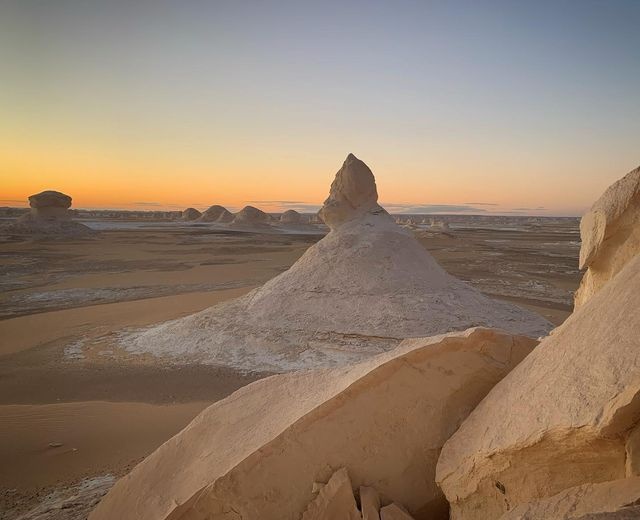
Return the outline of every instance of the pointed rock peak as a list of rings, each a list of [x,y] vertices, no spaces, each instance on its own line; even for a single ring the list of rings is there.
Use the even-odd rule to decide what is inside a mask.
[[[377,203],[378,195],[374,175],[367,165],[350,153],[344,162],[342,167],[337,173],[330,189],[330,193],[319,213],[324,222],[332,229],[336,229],[342,224],[372,210],[381,210]]]

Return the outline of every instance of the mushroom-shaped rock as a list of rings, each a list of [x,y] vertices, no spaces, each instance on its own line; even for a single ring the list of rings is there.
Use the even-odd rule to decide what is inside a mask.
[[[509,332],[539,337],[551,330],[552,325],[538,315],[509,303],[493,300],[471,286],[446,273],[410,231],[397,226],[387,212],[375,211],[362,213],[339,226],[310,248],[289,269],[243,297],[207,309],[197,314],[130,333],[122,339],[122,347],[132,352],[216,364],[228,365],[246,370],[279,371],[351,363],[393,348],[405,338],[421,337],[478,326],[501,328]]]
[[[233,222],[237,224],[263,224],[267,223],[270,219],[269,215],[261,210],[252,206],[246,206],[241,210],[235,214]]]
[[[301,223],[301,215],[296,210],[289,209],[282,214],[280,218],[280,222],[284,224],[297,224]]]
[[[57,191],[48,190],[29,196],[28,198],[31,209],[31,214],[33,218],[42,219],[69,219],[71,216],[68,210],[71,206],[73,200],[70,196]]]
[[[575,295],[575,307],[581,306],[599,290],[635,256],[640,254],[640,166],[609,187],[588,212],[581,218],[580,229],[582,243],[580,253],[579,269],[588,268]]]
[[[640,256],[636,255],[621,271],[549,336],[511,373],[492,390],[444,446],[438,463],[437,478],[451,505],[452,519],[475,520],[497,518],[515,506],[555,494],[569,487],[624,478],[631,468],[638,467],[629,457],[638,457],[638,450],[632,449],[637,436],[633,433],[640,417]]]
[[[181,219],[185,221],[192,221],[196,220],[201,216],[201,212],[198,210],[194,208],[190,207],[190,208],[185,209],[182,213]]]
[[[72,220],[74,213],[70,208],[72,200],[70,196],[56,191],[49,190],[29,196],[30,212],[22,215],[15,221],[2,226],[3,233],[28,234],[47,236],[65,235],[74,236],[92,235],[97,233],[88,227]]]
[[[386,500],[399,502],[418,518],[446,519],[447,504],[435,482],[435,466],[441,446],[488,391],[530,352],[537,341],[488,329],[474,329],[445,335],[407,340],[396,349],[352,366],[293,372],[270,377],[251,384],[207,408],[183,430],[142,461],[129,475],[120,480],[89,518],[96,520],[126,518],[135,510],[137,520],[161,520],[171,518],[223,518],[223,512],[230,511],[247,520],[298,520],[313,498],[313,482],[326,482],[337,469],[346,467],[354,488],[364,485],[375,487]],[[334,495],[325,485],[319,493]],[[337,479],[344,484],[344,475]]]
[[[234,218],[233,214],[224,207],[219,205],[213,205],[203,212],[200,218],[201,221],[206,222],[213,222],[226,223],[231,222]]]
[[[377,204],[378,196],[374,175],[366,164],[357,158],[353,154],[349,154],[342,167],[337,173],[330,189],[330,193],[319,213],[323,221],[332,229],[336,229],[345,223],[369,212],[374,213],[387,213]]]

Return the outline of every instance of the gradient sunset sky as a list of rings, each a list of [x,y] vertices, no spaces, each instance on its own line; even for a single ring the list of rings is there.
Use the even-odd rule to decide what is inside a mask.
[[[308,1],[180,1],[4,0],[0,6],[0,205],[23,206],[28,195],[51,188],[73,195],[75,208],[204,208],[217,203],[234,208],[250,203],[272,212],[283,208],[314,209],[327,195],[330,182],[349,151],[365,161],[375,173],[382,203],[396,211],[512,212],[525,214],[580,215],[609,184],[640,164],[640,1]]]

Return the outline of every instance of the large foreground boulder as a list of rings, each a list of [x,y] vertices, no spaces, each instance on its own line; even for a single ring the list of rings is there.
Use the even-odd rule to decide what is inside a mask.
[[[582,243],[580,253],[580,269],[587,269],[575,297],[575,306],[580,307],[621,270],[632,258],[640,253],[640,168],[637,168],[609,187],[593,206],[589,212],[583,216],[580,225]]]
[[[288,270],[241,298],[218,305],[194,315],[122,336],[121,346],[133,353],[148,353],[177,360],[227,365],[247,370],[264,371],[284,371],[308,367],[333,366],[357,361],[395,347],[405,338],[421,337],[479,326],[500,328],[509,332],[537,337],[545,334],[553,327],[542,317],[511,304],[491,299],[469,285],[446,273],[410,232],[399,227],[377,203],[375,181],[368,167],[350,154],[335,178],[327,204],[321,213],[333,230],[311,248]]]
[[[597,292],[547,338],[506,378],[495,387],[444,446],[438,465],[437,478],[451,504],[453,519],[476,520],[493,519],[521,504],[553,495],[573,486],[615,480],[639,472],[640,434],[637,430],[640,417],[640,271],[640,255],[636,255],[616,276]]]
[[[296,372],[274,376],[252,383],[206,409],[192,423],[139,464],[129,475],[121,479],[93,513],[90,520],[135,519],[139,520],[237,518],[248,520],[298,520],[314,498],[314,482],[327,482],[336,469],[347,468],[353,487],[370,486],[379,493],[383,505],[394,501],[403,506],[417,519],[447,519],[447,504],[435,481],[435,465],[442,444],[489,390],[531,351],[536,342],[528,338],[485,329],[472,329],[447,335],[405,341],[397,349],[349,367]],[[320,502],[329,504],[336,493],[349,500],[341,479]],[[394,508],[389,509],[387,517],[393,519]],[[323,510],[317,503],[310,511]]]
[[[587,484],[571,488],[553,496],[520,506],[502,516],[499,520],[630,520],[640,518],[640,477],[632,477],[615,481],[596,484]]]

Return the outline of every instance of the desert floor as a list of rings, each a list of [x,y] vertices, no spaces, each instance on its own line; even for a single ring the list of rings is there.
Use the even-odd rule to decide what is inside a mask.
[[[286,269],[322,235],[250,233],[168,223],[146,226],[103,230],[96,238],[43,240],[0,236],[0,510],[6,518],[15,518],[54,491],[106,476],[120,476],[188,423],[204,407],[265,374],[245,374],[209,366],[172,366],[147,358],[138,358],[118,352],[108,340],[127,328],[148,325],[183,316],[241,295]],[[449,272],[492,295],[526,306],[558,325],[570,314],[572,294],[580,280],[577,265],[579,238],[576,220],[545,220],[524,226],[470,222],[443,233],[416,230],[416,236]],[[92,348],[81,348],[93,339]]]

